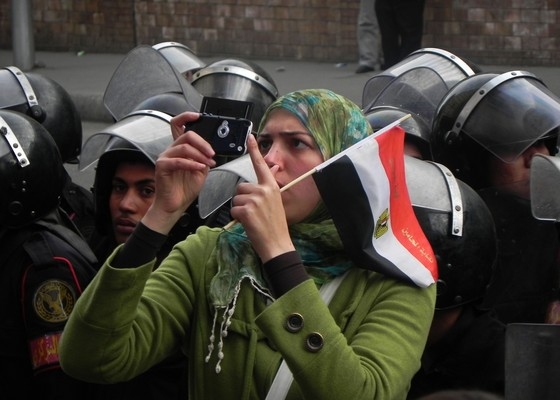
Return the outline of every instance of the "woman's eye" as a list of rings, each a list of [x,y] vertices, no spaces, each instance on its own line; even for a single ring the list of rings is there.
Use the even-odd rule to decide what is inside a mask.
[[[265,152],[269,150],[271,145],[271,141],[270,140],[262,139],[258,141],[258,147],[261,152]]]
[[[295,148],[305,148],[310,146],[305,142],[305,141],[297,139],[293,139],[292,143]]]

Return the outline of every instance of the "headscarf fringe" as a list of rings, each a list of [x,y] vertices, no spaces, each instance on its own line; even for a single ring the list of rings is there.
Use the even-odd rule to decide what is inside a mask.
[[[273,301],[275,300],[266,290],[262,288],[256,280],[251,275],[246,275],[240,279],[235,287],[234,295],[230,304],[225,307],[221,306],[214,306],[214,316],[211,330],[211,334],[209,339],[210,343],[208,346],[208,353],[205,359],[206,364],[210,361],[214,348],[215,337],[214,333],[216,328],[217,320],[217,316],[221,308],[223,308],[222,321],[220,325],[218,348],[217,356],[218,360],[215,369],[216,374],[221,373],[221,363],[224,357],[223,348],[224,345],[223,338],[227,337],[228,333],[228,329],[231,324],[231,319],[234,313],[241,286],[242,281],[247,278],[255,289],[270,300]]]

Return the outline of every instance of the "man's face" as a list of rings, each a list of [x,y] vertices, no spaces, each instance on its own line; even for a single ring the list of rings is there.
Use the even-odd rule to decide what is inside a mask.
[[[109,200],[109,206],[114,234],[118,244],[124,243],[132,233],[134,229],[152,204],[155,194],[155,169],[152,164],[144,163],[121,162],[117,167],[112,180],[111,194]]]
[[[509,162],[505,162],[493,156],[489,165],[489,171],[490,181],[493,187],[503,190],[522,198],[530,199],[530,171],[532,159],[535,154],[551,155],[544,141],[538,141],[526,150],[519,156]]]

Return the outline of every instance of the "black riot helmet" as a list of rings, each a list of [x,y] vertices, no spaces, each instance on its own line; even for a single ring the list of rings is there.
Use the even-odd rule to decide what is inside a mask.
[[[478,74],[464,80],[451,89],[439,104],[432,128],[431,147],[433,160],[444,164],[451,169],[456,176],[477,190],[487,185],[487,167],[484,162],[491,157],[495,157],[506,163],[513,161],[538,141],[544,141],[551,155],[557,154],[558,129],[560,125],[560,99],[554,94],[534,75],[525,71],[512,71],[501,74],[489,73]]]
[[[141,110],[132,113],[100,132],[94,134],[84,143],[80,165],[82,170],[90,167],[96,163],[96,170],[93,189],[96,209],[96,229],[103,234],[108,234],[110,230],[110,222],[109,199],[111,192],[113,175],[119,163],[123,162],[146,163],[154,166],[158,156],[163,151],[171,144],[173,140],[170,128],[170,115],[154,110]]]
[[[48,214],[58,206],[67,175],[56,143],[45,127],[35,120],[21,113],[9,110],[0,110],[0,226],[12,228],[18,228],[26,225]]]
[[[256,63],[248,60],[234,59],[225,59],[211,63],[194,74],[192,84],[197,91],[204,96],[225,99],[241,101],[252,103],[252,113],[249,118],[255,127],[259,125],[261,119],[269,105],[278,97],[278,90],[275,83],[270,75],[260,66]],[[239,117],[239,115],[230,115],[234,117]]]
[[[82,122],[76,107],[69,93],[59,84],[53,80],[37,73],[29,72],[23,72],[15,66],[0,68],[0,108],[14,110],[28,115],[43,125],[52,136],[59,149],[63,162],[68,163],[77,163],[77,157],[79,156],[82,143]]]
[[[405,156],[405,166],[407,187],[416,217],[434,251],[437,261],[439,276],[437,284],[436,310],[444,310],[479,301],[484,295],[492,275],[497,252],[497,242],[494,223],[491,213],[482,198],[468,185],[454,177],[444,165]]]
[[[399,63],[369,79],[365,84],[362,95],[362,107],[364,111],[375,106],[387,105],[407,109],[425,119],[426,124],[431,126],[434,113],[438,103],[451,87],[462,80],[480,71],[477,66],[445,50],[437,48],[423,48],[412,53]]]
[[[207,64],[199,58],[190,48],[183,44],[176,42],[162,42],[151,46],[156,50],[160,52],[169,62],[173,66],[190,82],[192,79],[192,75]]]
[[[421,117],[406,110],[397,107],[389,106],[376,106],[365,111],[366,118],[372,127],[374,132],[385,127],[390,124],[408,115],[411,115],[398,125],[405,131],[405,142],[409,142],[417,148],[421,155],[421,159],[428,160],[431,158],[430,143],[430,129]]]

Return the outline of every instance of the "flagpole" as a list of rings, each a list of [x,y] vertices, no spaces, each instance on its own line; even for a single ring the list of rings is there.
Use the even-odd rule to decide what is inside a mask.
[[[290,182],[280,189],[280,192],[284,192],[286,190],[290,188],[296,184],[300,182],[304,179],[310,176],[318,170],[315,168],[313,168],[313,169],[307,172]]]
[[[280,189],[281,193],[315,173],[319,168],[321,166],[317,166],[290,182]],[[377,131],[373,134],[365,138],[365,139],[373,137],[386,131],[398,125],[402,122],[411,117],[411,114],[407,114],[392,123]],[[223,229],[226,230],[230,228],[235,225],[238,221],[234,219],[224,226]],[[340,156],[342,153],[339,153]]]

